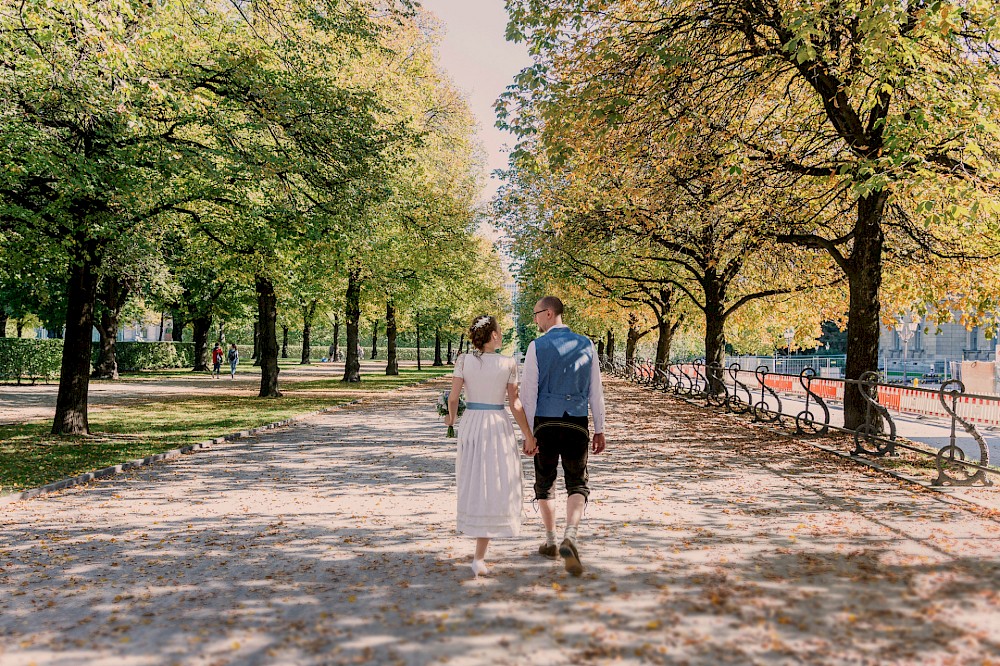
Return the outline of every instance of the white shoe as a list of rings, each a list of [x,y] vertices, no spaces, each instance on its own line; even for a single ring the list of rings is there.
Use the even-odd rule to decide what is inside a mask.
[[[474,559],[470,566],[475,576],[485,575],[489,573],[489,570],[485,564],[484,560],[476,560]]]

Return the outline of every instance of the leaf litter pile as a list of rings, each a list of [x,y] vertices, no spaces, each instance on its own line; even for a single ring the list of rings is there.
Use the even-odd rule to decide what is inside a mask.
[[[454,447],[432,406],[445,381],[394,392],[372,401],[252,439],[41,498],[0,507],[0,663],[5,664],[423,664],[1000,664],[1000,555],[997,521],[919,488],[727,416],[608,379],[609,453],[591,458],[592,495],[581,532],[582,578],[569,577],[560,565],[534,555],[544,531],[531,504],[531,466],[525,458],[525,522],[522,538],[493,541],[487,558],[492,573],[475,580],[467,567],[473,543],[454,531]]]

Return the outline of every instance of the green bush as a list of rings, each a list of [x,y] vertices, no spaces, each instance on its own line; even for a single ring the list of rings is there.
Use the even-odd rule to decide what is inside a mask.
[[[116,358],[119,370],[129,372],[170,368],[191,367],[194,361],[194,343],[162,342],[116,342]]]
[[[397,361],[417,361],[417,350],[414,346],[413,348],[397,348]],[[420,357],[422,361],[428,361],[433,362],[434,358],[433,339],[430,347],[420,347]],[[378,349],[378,358],[382,360],[386,360],[386,349]],[[447,361],[447,346],[442,344],[442,360]],[[457,357],[457,346],[453,346],[453,355]]]
[[[59,376],[63,346],[63,341],[58,339],[34,339],[0,338],[0,381],[15,381],[19,384],[26,379],[34,383],[39,379],[46,381],[54,379]]]

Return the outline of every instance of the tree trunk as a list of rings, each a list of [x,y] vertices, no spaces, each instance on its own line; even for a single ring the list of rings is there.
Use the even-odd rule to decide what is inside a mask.
[[[216,342],[221,345],[224,343],[225,337],[224,335],[225,321],[220,319],[217,329],[217,335]]]
[[[346,304],[347,349],[344,375],[342,382],[360,382],[360,360],[358,352],[359,342],[359,329],[361,312],[360,307],[360,300],[361,282],[358,268],[351,268],[348,274],[348,282],[345,300]]]
[[[655,362],[657,367],[661,367],[669,361],[673,337],[680,323],[671,324],[668,320],[659,319],[657,325],[658,337],[657,342]]]
[[[625,352],[626,356],[625,361],[627,365],[634,361],[636,348],[639,341],[643,335],[638,328],[634,316],[629,316],[629,328],[627,333],[626,348]]]
[[[59,387],[52,431],[53,435],[89,435],[88,400],[93,321],[93,313],[98,281],[92,261],[95,248],[89,248],[76,244],[75,256],[71,258],[67,287],[66,328],[63,348]]]
[[[289,330],[288,326],[282,326],[282,337],[281,354],[281,358],[285,359],[288,358],[288,338]]]
[[[378,319],[373,322],[372,342],[371,349],[371,360],[375,360],[377,357],[377,341],[379,325]]]
[[[0,308],[0,338],[6,338],[6,330],[9,317],[6,311]]]
[[[614,334],[612,330],[608,330],[606,336],[605,352],[607,355],[609,362],[614,362],[615,342],[614,338]]]
[[[881,226],[886,197],[882,192],[860,199],[857,204],[857,216],[853,247],[847,270],[850,297],[847,336],[846,379],[857,380],[866,372],[878,370],[878,348],[880,333],[880,292],[881,286],[884,236]],[[848,385],[845,390],[844,408],[845,418],[844,428],[854,430],[865,423],[866,403],[856,385]]]
[[[107,277],[99,282],[99,289],[95,302],[100,301],[102,306],[99,317],[95,316],[95,326],[98,330],[100,339],[98,358],[92,374],[92,378],[104,378],[117,380],[119,376],[116,355],[116,343],[119,330],[120,316],[129,296],[129,289],[125,281],[115,278]]]
[[[304,321],[302,335],[302,347],[301,351],[300,364],[311,364],[311,321],[307,322]]]
[[[164,339],[165,327],[165,314],[161,312],[161,317],[159,325],[157,341],[161,343]]]
[[[676,304],[676,287],[659,288],[659,294],[650,299],[647,304],[653,312],[656,319],[657,340],[655,362],[656,367],[662,367],[669,362],[673,337],[683,321],[683,316],[673,317],[673,311]]]
[[[171,334],[173,342],[183,342],[183,332],[186,327],[187,323],[180,310],[175,310],[171,312],[172,324],[172,330]]]
[[[303,330],[302,347],[300,360],[300,364],[311,364],[311,328],[318,301],[314,299],[302,308],[303,320]]]
[[[725,324],[726,320],[725,303],[725,295],[726,287],[718,277],[713,268],[705,272],[703,279],[703,288],[705,296],[705,366],[717,365],[721,368],[725,360]],[[710,393],[715,394],[724,392],[722,370],[717,369],[706,369]]]
[[[434,354],[434,359],[432,367],[441,367],[444,365],[442,357],[442,352],[440,330],[436,328],[435,331]]]
[[[416,352],[417,364],[418,370],[422,370],[421,359],[420,328],[419,319],[416,324]]]
[[[447,362],[450,366],[454,364],[452,341],[449,339],[447,345]]]
[[[387,364],[385,374],[394,376],[399,374],[396,342],[397,332],[395,310],[391,300],[387,300],[386,305],[386,325],[387,347]]]
[[[339,355],[339,341],[340,327],[339,314],[335,313],[334,318],[333,336],[332,353],[331,360],[337,360]]]
[[[258,318],[253,324],[253,349],[251,358],[255,360],[254,366],[260,366],[259,356],[260,358],[260,328],[259,311],[258,313]]]
[[[116,344],[119,327],[118,314],[111,312],[106,305],[99,318],[95,318],[95,324],[100,336],[98,358],[92,373],[92,378],[101,378],[115,380],[119,379],[119,374],[116,356]]]
[[[259,355],[258,362],[261,368],[261,379],[259,397],[281,397],[278,385],[278,379],[279,369],[278,364],[277,323],[277,299],[273,284],[269,278],[257,276],[255,282],[258,304],[258,324],[257,328],[258,350]]]
[[[210,316],[197,316],[192,320],[194,353],[194,365],[191,371],[209,371],[208,338],[210,333],[212,320]]]
[[[725,346],[725,336],[724,329],[726,317],[724,300],[725,296],[724,286],[708,271],[704,282],[706,331],[705,336],[705,365],[717,364],[721,366],[724,362]]]
[[[604,340],[599,340],[597,344],[597,352],[599,357],[603,357],[605,354],[605,344]]]
[[[15,332],[17,338],[21,338],[23,333],[23,320],[19,318],[16,321],[16,328]]]
[[[463,352],[463,347],[465,343],[465,339],[464,332],[463,332],[460,337],[460,341],[459,341],[457,349],[457,353],[460,354]]]

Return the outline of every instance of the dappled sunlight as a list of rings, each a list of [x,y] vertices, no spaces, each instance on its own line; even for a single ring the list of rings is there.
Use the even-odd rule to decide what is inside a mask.
[[[409,389],[194,455],[5,508],[0,539],[0,633],[10,638],[3,662],[310,664],[540,663],[566,664],[640,661],[653,664],[880,663],[981,663],[1000,654],[997,625],[1000,566],[995,547],[999,525],[926,493],[794,441],[611,379],[608,383],[609,454],[591,457],[593,494],[580,534],[585,575],[572,579],[560,565],[533,555],[542,535],[539,519],[528,501],[522,538],[494,541],[487,556],[492,573],[475,580],[468,569],[472,543],[454,530],[454,449],[433,409],[438,384]],[[523,460],[529,487],[531,461]]]

